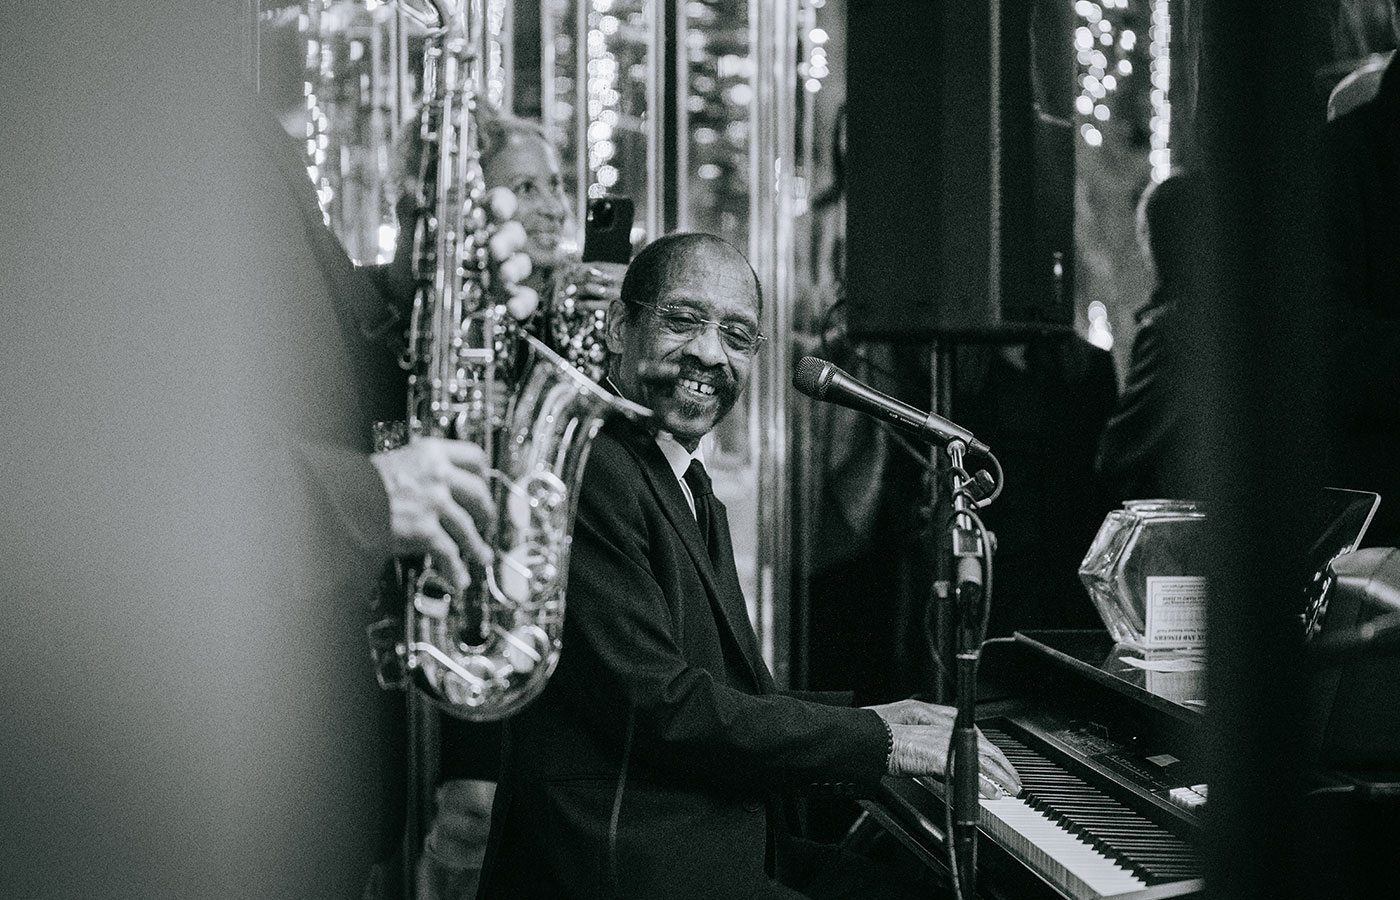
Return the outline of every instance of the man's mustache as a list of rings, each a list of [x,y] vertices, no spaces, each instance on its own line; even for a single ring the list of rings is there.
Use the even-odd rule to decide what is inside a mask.
[[[638,365],[638,376],[643,381],[656,386],[673,386],[681,374],[681,367],[678,363],[660,360],[641,360]]]

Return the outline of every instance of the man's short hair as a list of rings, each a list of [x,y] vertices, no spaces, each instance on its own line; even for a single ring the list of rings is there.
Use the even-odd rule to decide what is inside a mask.
[[[691,253],[703,247],[710,247],[732,254],[745,263],[752,278],[759,312],[762,308],[762,291],[756,274],[742,253],[726,241],[712,234],[697,232],[683,232],[666,235],[648,244],[631,262],[623,279],[620,296],[625,306],[626,320],[633,321],[645,308],[637,304],[652,303],[660,293],[675,264]]]
[[[1180,170],[1176,170],[1160,183],[1150,181],[1140,197],[1137,210],[1139,228],[1143,231],[1159,278],[1171,278],[1180,272],[1183,266],[1190,264],[1199,236],[1199,221],[1201,200],[1200,189],[1195,178]]]

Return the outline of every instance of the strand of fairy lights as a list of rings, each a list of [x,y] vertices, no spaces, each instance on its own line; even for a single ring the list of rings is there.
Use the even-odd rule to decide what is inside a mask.
[[[828,52],[825,46],[830,38],[827,30],[814,26],[808,31],[807,40],[809,48],[806,60],[798,65],[798,74],[802,78],[804,88],[808,93],[815,94],[823,88],[823,79],[830,75]],[[814,19],[816,10],[825,6],[826,0],[808,0],[809,13]]]
[[[1127,9],[1128,0],[1077,0],[1074,7],[1081,20],[1074,34],[1074,44],[1079,71],[1078,86],[1080,90],[1075,102],[1076,112],[1086,120],[1080,124],[1079,133],[1087,145],[1097,147],[1103,143],[1102,125],[1110,119],[1109,95],[1117,91],[1134,69],[1128,56],[1136,45],[1136,35],[1130,28],[1115,32],[1114,23],[1105,13],[1105,9]]]
[[[613,137],[619,118],[620,93],[617,89],[618,65],[616,57],[608,50],[607,39],[618,32],[621,23],[612,12],[613,0],[591,0],[585,45],[586,49],[585,71],[587,94],[587,145],[588,167],[592,179],[586,191],[590,198],[601,197],[617,182],[620,173],[611,162],[617,150]]]
[[[307,40],[306,67],[309,79],[303,84],[307,113],[306,136],[307,172],[313,184],[327,225],[330,224],[330,207],[335,191],[323,170],[330,141],[329,121],[316,92],[316,84],[332,84],[335,75],[333,50],[314,35]],[[304,13],[298,18],[298,29],[304,34],[312,31],[311,17]]]
[[[1170,79],[1170,25],[1169,0],[1153,0],[1149,38],[1151,92],[1150,97],[1152,112],[1150,123],[1150,162],[1153,181],[1162,182],[1171,170],[1170,131],[1171,104],[1169,99]]]
[[[504,47],[501,39],[505,26],[507,0],[490,0],[487,9],[486,20],[489,39],[488,43],[486,74],[486,94],[488,102],[497,109],[502,108],[504,101],[506,77],[504,58]]]

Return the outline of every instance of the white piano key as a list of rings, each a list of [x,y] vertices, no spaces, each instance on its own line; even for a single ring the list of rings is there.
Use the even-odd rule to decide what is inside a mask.
[[[1021,800],[1009,798],[981,799],[981,827],[1012,849],[1050,881],[1061,886],[1079,900],[1093,900],[1125,894],[1144,889],[1147,883],[1104,855],[1077,836]]]

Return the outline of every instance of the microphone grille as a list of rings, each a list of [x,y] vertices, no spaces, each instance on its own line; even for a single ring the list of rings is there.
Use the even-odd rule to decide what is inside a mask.
[[[794,374],[793,385],[801,393],[819,400],[824,398],[830,379],[822,377],[832,365],[828,362],[812,356],[805,356],[799,362]]]

